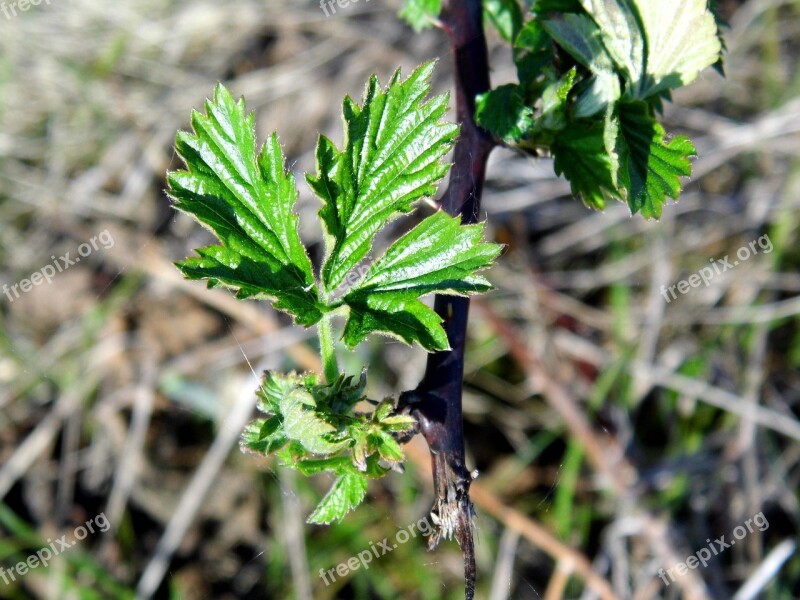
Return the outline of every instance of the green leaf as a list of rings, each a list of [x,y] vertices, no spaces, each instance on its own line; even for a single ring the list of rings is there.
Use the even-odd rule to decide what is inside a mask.
[[[521,87],[525,88],[527,93],[529,88],[534,87],[535,80],[541,76],[544,69],[549,67],[554,57],[552,41],[538,20],[528,20],[515,38],[513,46],[513,57]]]
[[[441,0],[406,0],[398,15],[403,19],[417,32],[427,28],[433,25],[441,12]]]
[[[478,124],[494,136],[510,144],[518,142],[533,124],[533,109],[524,103],[524,96],[520,86],[512,84],[506,84],[477,96],[475,117]]]
[[[413,203],[422,197],[434,195],[437,184],[449,169],[450,164],[442,164],[441,160],[451,147],[458,133],[458,126],[440,121],[447,109],[448,94],[437,96],[424,103],[430,88],[430,77],[435,63],[430,62],[418,68],[406,80],[400,81],[400,70],[396,71],[385,91],[381,91],[377,78],[373,76],[367,85],[362,108],[346,97],[343,107],[345,130],[344,150],[340,151],[326,137],[320,136],[316,154],[317,176],[307,176],[308,183],[323,202],[320,217],[328,234],[326,239],[327,255],[322,271],[322,282],[327,293],[333,292],[371,249],[375,235],[393,219],[412,210]]]
[[[575,82],[576,74],[576,69],[572,68],[564,76],[546,86],[542,95],[542,113],[536,121],[536,125],[541,128],[549,130],[559,130],[564,128],[567,124],[567,98]]]
[[[259,454],[269,454],[279,449],[285,445],[288,439],[283,433],[281,420],[277,415],[267,419],[258,419],[248,423],[243,432],[241,440],[241,446]]]
[[[388,433],[381,432],[378,441],[378,451],[381,458],[389,462],[402,462],[405,458],[404,454],[400,446],[394,438]]]
[[[380,420],[381,425],[391,432],[404,432],[413,429],[417,423],[413,417],[406,415],[395,415]]]
[[[485,15],[491,22],[506,41],[513,42],[523,25],[523,15],[518,0],[483,0],[483,6]]]
[[[338,456],[340,457],[313,459],[306,459],[298,461],[293,465],[302,475],[309,476],[321,472],[330,471],[339,474],[350,471],[352,463],[350,457],[346,456]]]
[[[393,413],[394,409],[393,403],[388,399],[386,399],[377,406],[374,411],[371,419],[375,422],[380,422],[389,417]]]
[[[582,65],[594,73],[602,71],[612,70],[614,66],[612,59],[604,47],[601,37],[601,32],[597,24],[588,15],[568,13],[557,19],[544,20],[541,25],[554,41]]]
[[[336,429],[328,422],[320,418],[314,410],[316,404],[312,395],[309,391],[303,388],[297,387],[285,394],[280,400],[280,413],[283,419],[284,432],[287,437],[300,443],[309,452],[315,454],[331,454],[340,450],[345,446],[346,442],[333,443],[327,439],[330,434],[336,433]]]
[[[588,69],[593,74],[584,85],[584,90],[576,102],[575,117],[588,117],[605,110],[617,100],[621,94],[618,76],[614,69],[614,63],[602,44],[599,27],[587,16],[582,14],[567,14],[561,19],[544,21],[543,26],[549,35],[579,63]]]
[[[366,377],[366,366],[362,371],[358,380],[354,384],[354,377],[342,374],[334,383],[326,385],[319,385],[309,388],[314,396],[317,404],[327,406],[333,414],[350,414],[357,403],[365,399]]]
[[[621,195],[617,192],[616,179],[617,165],[615,161],[614,148],[618,128],[616,121],[577,120],[558,133],[551,147],[551,151],[554,157],[554,169],[557,174],[564,175],[570,183],[573,194],[580,197],[587,206],[600,210],[604,209],[608,198]]]
[[[579,0],[535,0],[531,9],[534,14],[541,16],[554,12],[559,13],[564,13],[577,12],[581,11],[581,6]]]
[[[291,314],[299,324],[308,326],[318,321],[322,313],[309,258],[299,236],[293,207],[297,199],[294,177],[284,170],[284,160],[277,136],[273,134],[257,154],[252,114],[247,114],[243,101],[236,102],[226,88],[220,84],[216,89],[213,101],[206,101],[206,114],[192,113],[193,134],[182,132],[176,137],[176,149],[186,164],[187,170],[168,173],[168,193],[175,201],[175,208],[191,215],[213,232],[222,243],[197,250],[199,256],[176,263],[188,279],[208,279],[209,286],[224,285],[236,289],[238,298],[267,297],[275,300],[275,307]]]
[[[347,512],[359,505],[367,493],[367,475],[352,471],[340,476],[326,495],[320,502],[308,519],[307,523],[326,524],[336,521],[341,521]]]
[[[717,22],[713,13],[707,9],[707,0],[683,0],[679,2],[668,2],[656,0],[640,0],[636,3],[644,30],[647,53],[647,65],[645,77],[639,77],[635,98],[648,98],[666,89],[684,86],[694,81],[698,74],[707,67],[718,63],[722,49]]]
[[[632,213],[641,212],[646,218],[659,218],[667,196],[677,200],[681,190],[680,177],[691,175],[690,156],[697,155],[694,146],[686,137],[678,136],[667,143],[664,129],[652,115],[649,106],[643,102],[619,104],[619,132],[617,140],[617,150],[620,166],[618,180],[619,186],[627,190],[627,201]]]
[[[637,0],[581,0],[581,4],[597,25],[599,32],[598,38],[622,75],[630,82],[638,81],[642,67],[645,63],[645,45],[644,36],[638,24],[634,5],[641,3]],[[640,0],[643,2],[660,1],[673,12],[679,3],[674,1],[654,0]]]
[[[298,387],[308,387],[317,384],[316,376],[312,375],[298,375],[294,373],[285,374],[281,374],[265,371],[263,375],[261,383],[257,391],[258,402],[257,407],[261,412],[275,414],[280,414],[280,405],[282,398],[294,389]]]
[[[347,293],[342,301],[351,309],[344,333],[344,342],[352,348],[370,333],[377,332],[399,339],[409,344],[416,342],[430,351],[448,349],[448,341],[439,316],[417,298],[432,293],[445,293],[465,295],[491,290],[491,284],[476,272],[489,266],[502,250],[500,245],[481,242],[484,224],[461,226],[459,217],[452,217],[441,211],[428,217],[394,243],[379,260],[372,264],[362,280]]]
[[[590,117],[594,115],[608,111],[621,96],[621,91],[619,77],[612,71],[600,71],[585,82],[585,86],[579,94],[575,103],[574,116],[578,118]]]
[[[644,99],[656,97],[662,92],[691,83],[703,69],[718,62],[722,48],[714,15],[707,7],[707,0],[683,0],[679,2],[666,2],[662,0],[580,0],[583,6],[599,28],[601,39],[606,51],[628,83],[626,94],[629,98]]]

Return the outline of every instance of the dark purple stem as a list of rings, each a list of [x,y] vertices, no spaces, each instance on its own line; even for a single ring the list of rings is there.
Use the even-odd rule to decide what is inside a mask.
[[[462,416],[462,388],[469,299],[455,296],[436,295],[434,307],[441,318],[452,350],[429,355],[425,374],[417,389],[401,395],[400,406],[408,408],[417,419],[432,455],[435,500],[434,511],[439,521],[438,531],[431,538],[432,547],[443,537],[455,535],[464,554],[466,600],[473,600],[476,574],[472,528],[473,508],[468,496],[472,477],[465,464],[464,438]],[[441,18],[443,27],[450,39],[454,56],[457,120],[461,125],[461,133],[454,150],[454,160],[448,188],[441,203],[443,210],[452,215],[460,215],[464,224],[475,223],[478,218],[488,156],[495,145],[490,135],[475,124],[475,96],[490,89],[487,47],[483,29],[481,0],[445,0]]]

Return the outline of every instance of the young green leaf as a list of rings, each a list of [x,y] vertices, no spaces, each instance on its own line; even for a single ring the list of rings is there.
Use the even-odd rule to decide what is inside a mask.
[[[265,413],[280,414],[281,410],[280,407],[282,399],[293,390],[298,387],[304,387],[308,390],[318,383],[317,377],[312,374],[297,375],[296,373],[281,374],[265,371],[257,393],[258,402],[257,406],[260,411]]]
[[[359,505],[367,493],[367,475],[353,470],[346,473],[337,478],[329,492],[325,495],[308,519],[307,523],[325,524],[342,520],[347,512]]]
[[[417,298],[432,293],[448,293],[462,295],[484,292],[492,288],[489,282],[475,272],[489,266],[502,250],[500,245],[482,242],[484,224],[462,226],[458,217],[452,217],[441,211],[428,217],[394,243],[370,268],[363,278],[342,298],[350,311],[344,334],[344,342],[352,348],[372,332],[379,332],[399,339],[409,344],[416,342],[430,351],[448,349],[448,342],[439,316]]]
[[[685,0],[669,2],[655,0],[641,1],[636,3],[643,26],[647,52],[646,76],[639,78],[637,91],[634,95],[639,98],[648,98],[666,89],[688,85],[707,67],[718,63],[722,48],[716,17],[708,8],[708,0]]]
[[[404,461],[405,457],[401,447],[391,434],[382,432],[377,435],[377,441],[378,451],[381,458],[388,462],[394,462],[398,463]]]
[[[339,474],[351,471],[352,462],[349,456],[338,456],[331,458],[324,458],[304,459],[296,462],[293,466],[306,477],[317,473],[329,471]]]
[[[602,43],[598,26],[586,15],[569,13],[558,19],[544,21],[542,25],[549,35],[579,63],[588,69],[592,75],[585,84],[585,89],[576,102],[575,117],[589,117],[602,111],[617,101],[621,94],[618,76],[614,68],[614,63]]]
[[[535,82],[551,64],[554,58],[553,45],[551,39],[538,20],[528,20],[513,40],[513,57],[520,85],[527,93],[536,86]]]
[[[581,9],[580,0],[535,0],[531,8],[531,11],[538,16],[545,16],[551,13],[562,13],[579,12]]]
[[[297,441],[311,454],[329,454],[339,451],[345,446],[347,442],[340,442],[334,443],[329,440],[330,434],[336,433],[336,428],[318,416],[315,410],[316,404],[312,395],[309,391],[303,388],[297,387],[283,396],[280,401],[280,413],[282,417],[285,435],[290,439]]]
[[[341,451],[347,444],[346,440],[331,440],[338,430],[325,418],[330,410],[328,406],[319,406],[314,393],[320,386],[315,375],[297,375],[293,373],[287,375],[265,372],[258,394],[258,409],[274,416],[263,423],[258,431],[248,428],[242,442],[257,451],[258,445],[266,445],[264,452],[271,452],[284,444],[277,444],[282,439],[299,443],[309,454],[328,455]]]
[[[188,170],[168,173],[169,194],[175,201],[175,208],[190,214],[216,234],[221,243],[197,250],[199,256],[176,263],[188,279],[208,279],[209,286],[224,285],[236,289],[238,298],[260,296],[274,299],[276,308],[290,313],[299,324],[308,326],[318,321],[322,314],[310,261],[299,236],[293,207],[297,199],[294,177],[284,170],[284,160],[277,136],[273,133],[257,155],[253,116],[247,114],[243,100],[236,102],[226,88],[220,84],[215,91],[214,100],[206,102],[206,114],[192,113],[193,134],[182,132],[177,135],[176,147]]]
[[[377,232],[398,216],[411,210],[415,200],[435,194],[437,184],[450,168],[440,161],[453,144],[458,132],[458,126],[440,121],[447,109],[448,94],[437,96],[424,103],[430,88],[430,78],[434,66],[433,62],[420,66],[405,80],[400,81],[400,70],[396,71],[385,91],[381,91],[377,78],[373,76],[367,85],[362,108],[346,97],[343,107],[345,130],[344,148],[340,152],[328,138],[320,136],[316,152],[317,176],[307,175],[308,183],[324,204],[319,214],[327,232],[327,256],[322,269],[322,282],[326,293],[331,293],[369,252]]]
[[[615,120],[603,121],[582,119],[574,122],[557,134],[551,147],[554,159],[554,169],[557,174],[564,175],[570,183],[573,194],[581,198],[587,206],[600,210],[604,210],[608,198],[622,195],[617,191],[616,180],[617,167],[614,151],[616,141],[617,129]]]
[[[558,80],[551,83],[546,86],[542,94],[542,101],[541,114],[536,121],[536,127],[554,131],[560,130],[566,127],[568,114],[567,104],[568,96],[573,87],[576,76],[576,69],[572,68]]]
[[[533,124],[533,109],[525,104],[523,91],[518,85],[506,84],[477,96],[475,117],[478,124],[497,138],[501,139],[507,143],[519,142],[523,136]]]
[[[483,7],[486,16],[506,41],[513,42],[523,25],[523,15],[518,0],[483,0]]]
[[[441,0],[406,0],[398,15],[402,18],[417,32],[427,28],[433,25],[441,12]]]
[[[658,99],[663,92],[691,83],[702,70],[718,61],[722,48],[714,15],[708,9],[706,0],[665,1],[661,0],[580,0],[588,16],[571,13],[545,23],[546,28],[555,41],[578,61],[603,80],[601,87],[608,94],[612,71],[622,75],[627,83],[625,94],[628,99]],[[610,58],[613,68],[608,63]]]
[[[619,134],[617,142],[617,151],[620,166],[618,178],[619,185],[626,190],[627,200],[632,213],[641,212],[646,218],[659,218],[667,196],[677,200],[681,189],[679,177],[691,175],[690,156],[697,155],[694,146],[685,136],[678,136],[667,143],[664,129],[652,115],[649,107],[645,102],[622,103],[619,108]]]
[[[283,433],[281,420],[277,415],[267,419],[256,419],[248,424],[242,434],[241,445],[243,449],[247,449],[258,454],[269,454],[276,451],[285,445],[288,439]]]

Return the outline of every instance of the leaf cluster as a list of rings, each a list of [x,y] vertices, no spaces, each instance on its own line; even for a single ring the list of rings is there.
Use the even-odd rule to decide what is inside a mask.
[[[362,372],[359,379],[343,376],[331,384],[322,383],[316,374],[281,374],[265,372],[258,394],[258,409],[267,415],[248,424],[241,438],[242,448],[260,454],[275,454],[284,466],[291,467],[306,475],[330,471],[336,478],[332,487],[307,520],[311,523],[326,523],[343,518],[346,513],[361,502],[366,492],[368,479],[381,477],[394,465],[401,464],[405,457],[395,436],[410,431],[416,424],[412,417],[396,414],[391,400],[373,403],[365,397],[366,373]],[[372,412],[355,412],[355,406],[361,403],[377,404]]]
[[[690,157],[696,153],[693,144],[683,135],[670,139],[656,117],[664,100],[670,99],[671,91],[692,82],[707,66],[719,66],[722,47],[717,21],[706,0],[536,0],[526,13],[518,0],[483,0],[484,15],[502,38],[511,44],[519,83],[500,86],[477,98],[476,120],[503,143],[537,153],[544,149],[553,155],[555,172],[569,179],[573,193],[594,209],[603,209],[611,198],[626,201],[632,213],[640,212],[646,218],[659,218],[667,198],[677,199],[681,189],[680,177],[691,175]]]
[[[285,464],[307,475],[330,471],[336,481],[308,520],[317,524],[340,519],[363,499],[369,478],[380,477],[405,458],[395,436],[408,432],[416,423],[411,417],[396,414],[391,400],[377,403],[373,411],[357,412],[356,405],[365,402],[366,373],[357,380],[337,373],[332,341],[324,342],[333,315],[346,319],[341,338],[351,349],[375,332],[433,351],[449,348],[440,317],[421,300],[432,293],[466,295],[488,291],[492,285],[478,272],[488,267],[500,253],[500,245],[483,242],[484,224],[462,226],[460,219],[438,211],[423,219],[372,260],[376,236],[392,221],[413,211],[418,200],[432,196],[450,166],[442,160],[454,143],[459,127],[443,120],[449,100],[446,94],[428,99],[433,63],[424,64],[403,80],[398,69],[384,90],[374,76],[368,81],[361,105],[346,96],[343,103],[344,141],[341,148],[322,135],[316,147],[316,173],[305,176],[308,184],[322,203],[319,213],[325,240],[324,259],[316,270],[300,237],[295,207],[298,197],[294,175],[286,169],[282,150],[275,132],[258,148],[253,115],[220,84],[203,112],[192,112],[192,132],[179,132],[175,146],[187,169],[168,173],[169,192],[177,209],[189,214],[215,234],[219,242],[197,250],[197,255],[176,263],[187,278],[207,280],[209,287],[222,286],[235,290],[238,298],[266,298],[304,327],[320,324],[320,340],[328,381],[323,383],[316,374],[265,374],[258,396],[258,409],[266,415],[250,423],[242,435],[242,447],[261,454],[275,454]]]
[[[257,151],[253,115],[220,84],[204,113],[192,113],[193,133],[180,132],[175,144],[188,169],[168,174],[169,192],[177,209],[190,214],[214,233],[221,242],[197,250],[197,256],[176,263],[188,279],[206,279],[210,287],[220,285],[235,289],[239,298],[271,298],[276,308],[290,313],[298,324],[311,326],[330,313],[346,317],[343,340],[351,349],[373,332],[391,336],[409,344],[416,342],[429,351],[449,348],[439,317],[419,299],[434,292],[466,295],[486,291],[492,286],[476,272],[488,267],[500,252],[500,246],[482,241],[484,224],[461,227],[459,219],[440,211],[425,218],[371,263],[362,277],[355,276],[358,267],[369,260],[377,234],[397,217],[410,213],[419,199],[432,196],[450,165],[442,161],[458,134],[458,125],[442,121],[449,101],[447,93],[427,100],[434,63],[426,63],[403,80],[398,69],[384,91],[375,76],[369,79],[361,106],[347,96],[343,102],[344,145],[339,150],[328,137],[320,136],[316,151],[317,172],[306,176],[308,184],[323,204],[319,216],[325,232],[325,257],[317,277],[298,232],[298,218],[293,209],[298,198],[294,176],[285,169],[285,161],[276,133]]]

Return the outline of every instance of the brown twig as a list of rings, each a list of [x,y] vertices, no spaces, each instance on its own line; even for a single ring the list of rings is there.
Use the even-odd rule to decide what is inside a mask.
[[[416,416],[431,453],[436,500],[432,514],[438,526],[438,532],[430,538],[434,547],[442,537],[449,538],[454,534],[464,554],[466,599],[473,599],[476,575],[472,529],[473,508],[468,496],[472,477],[465,465],[461,400],[465,344],[469,305],[469,298],[436,295],[434,307],[443,320],[452,350],[430,354],[424,376],[416,391],[403,393],[399,405]],[[451,0],[444,3],[440,24],[450,39],[455,67],[457,120],[461,125],[461,133],[454,150],[454,162],[447,191],[441,203],[443,210],[452,215],[460,215],[464,224],[477,222],[487,161],[494,144],[490,136],[475,124],[475,96],[490,89],[487,49],[483,29],[481,0]]]

